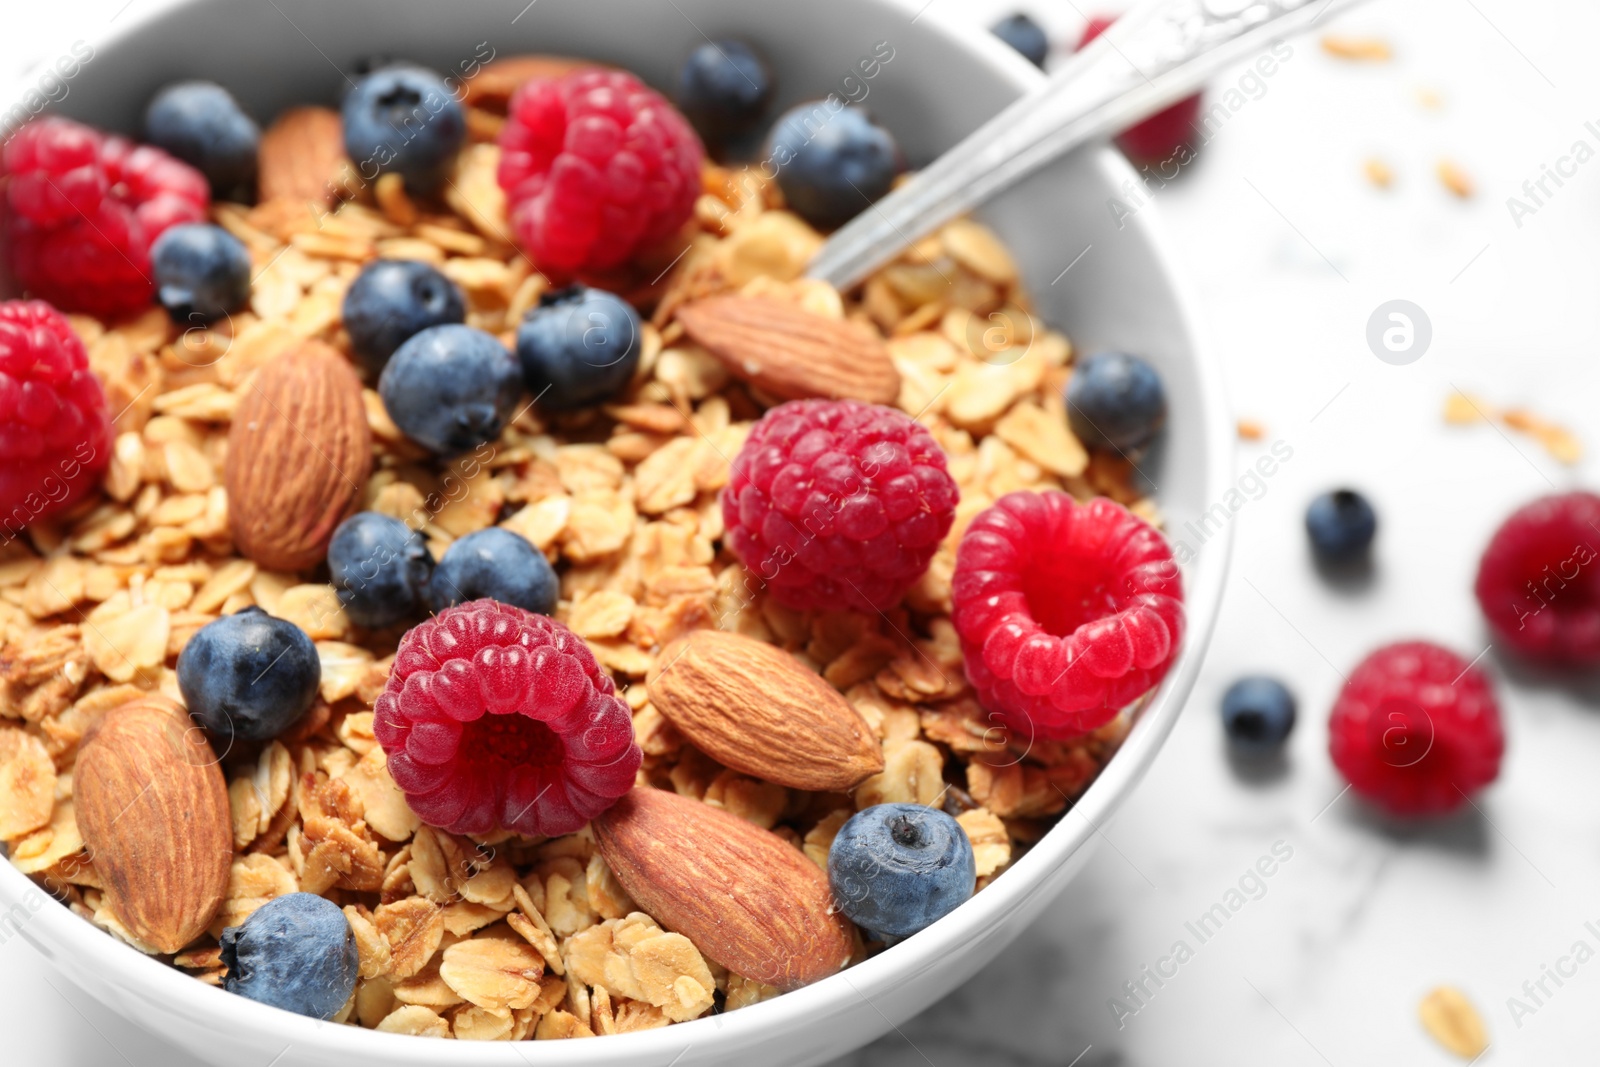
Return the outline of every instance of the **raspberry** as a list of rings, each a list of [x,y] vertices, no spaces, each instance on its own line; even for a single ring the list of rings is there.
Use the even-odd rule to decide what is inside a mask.
[[[199,172],[155,147],[141,146],[63,118],[49,117],[29,123],[14,135],[0,156],[0,172],[6,176],[6,202],[10,218],[9,261],[17,281],[28,291],[64,310],[85,312],[106,319],[142,310],[151,302],[155,289],[149,251],[156,238],[173,224],[205,221],[209,205],[209,184]]]
[[[1115,502],[1100,497],[1080,506],[1064,492],[1009,493],[973,519],[959,546],[952,585],[952,619],[961,641],[967,676],[985,707],[1000,717],[1013,732],[1030,738],[1067,739],[1091,731],[1114,718],[1120,709],[1160,682],[1178,652],[1184,624],[1181,575],[1161,534]]]
[[[1496,532],[1482,556],[1474,592],[1497,641],[1532,659],[1558,666],[1589,666],[1600,662],[1600,567],[1594,566],[1600,542],[1600,495],[1579,492],[1540,499],[1516,511]]]
[[[1117,138],[1118,146],[1135,162],[1148,164],[1165,163],[1189,148],[1201,107],[1201,95],[1197,93],[1178,101],[1169,107],[1126,129]],[[1096,16],[1089,20],[1077,47],[1080,51],[1106,30],[1116,19],[1110,16]],[[1181,165],[1188,162],[1188,158],[1178,161]]]
[[[622,265],[640,250],[673,234],[689,219],[700,190],[703,147],[687,121],[668,101],[625,72],[584,68],[558,79],[529,80],[513,95],[500,141],[503,152],[497,178],[508,197],[512,227],[519,241],[543,270],[570,273],[611,269]]]
[[[1369,655],[1350,675],[1332,710],[1329,723],[1331,759],[1356,791],[1395,815],[1441,814],[1459,807],[1471,794],[1496,779],[1504,744],[1498,708],[1488,678],[1456,653],[1424,641],[1388,645]]]
[[[85,347],[64,316],[42,301],[8,301],[0,304],[0,535],[9,538],[34,521],[66,508],[96,484],[110,457],[111,437],[105,395],[89,368]]]
[[[426,822],[454,833],[484,835],[500,828],[526,835],[556,836],[577,831],[631,788],[643,755],[634,741],[630,712],[583,641],[557,621],[485,598],[449,608],[404,634],[385,691],[375,703],[375,734],[388,756],[388,769],[415,813]]]
[[[733,465],[721,502],[729,546],[780,604],[800,610],[847,608],[880,612],[894,605],[923,574],[952,523],[960,491],[947,471],[945,455],[926,429],[898,410],[853,401],[799,400],[773,407],[755,424]]]

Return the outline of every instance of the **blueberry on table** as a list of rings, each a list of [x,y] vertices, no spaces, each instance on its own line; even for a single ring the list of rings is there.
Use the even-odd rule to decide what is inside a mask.
[[[378,260],[366,266],[348,288],[343,302],[342,317],[355,355],[370,372],[380,373],[395,350],[414,335],[432,326],[463,323],[467,307],[461,288],[430,264],[405,260]]]
[[[865,109],[832,98],[798,105],[781,116],[768,138],[765,154],[789,208],[819,229],[830,230],[843,225],[890,191],[896,177],[904,168],[903,156],[892,133],[876,123]]]
[[[225,752],[234,740],[261,741],[277,737],[298,722],[314,702],[321,677],[319,656],[309,636],[293,623],[270,615],[256,605],[210,622],[192,636],[179,655],[176,672],[179,687],[189,713]]]
[[[253,193],[258,162],[260,129],[225,88],[209,81],[186,81],[166,86],[149,102],[145,117],[145,140],[193,166],[206,177],[216,198],[248,201]]]
[[[702,43],[691,52],[680,72],[675,102],[701,137],[710,142],[719,142],[748,133],[759,125],[772,101],[775,89],[775,80],[768,65],[759,53],[744,41],[729,39]]]
[[[159,236],[151,248],[151,263],[156,282],[158,299],[173,320],[181,326],[202,326],[218,321],[244,305],[250,298],[252,265],[248,250],[241,241],[220,227],[205,223],[187,223],[171,227]]]
[[[1043,68],[1049,51],[1049,40],[1043,28],[1025,13],[1017,13],[1003,19],[993,25],[991,31],[1036,66]]]
[[[298,891],[275,898],[255,910],[241,926],[225,928],[220,938],[221,959],[226,968],[224,989],[255,1001],[316,1019],[328,1020],[341,1011],[353,993],[358,971],[358,950],[349,922],[338,905],[319,895]]]
[[[439,455],[455,455],[496,439],[513,414],[522,391],[523,377],[517,359],[496,337],[476,328],[454,323],[427,328],[404,342],[390,358],[379,379],[378,390],[391,420],[410,438]]]
[[[878,937],[903,938],[925,928],[970,898],[975,888],[975,860],[968,836],[956,820],[941,810],[914,804],[893,803],[872,806],[852,816],[841,828],[829,850],[828,876],[836,904],[854,922]]]
[[[461,103],[439,75],[421,66],[399,64],[380,68],[365,76],[346,94],[341,111],[346,152],[364,181],[392,171],[401,174],[408,188],[423,194],[437,189],[466,138],[465,114]]]
[[[405,621],[421,611],[422,596],[434,563],[422,536],[397,518],[374,512],[360,512],[341,522],[329,543],[327,557],[331,582],[348,617],[359,626],[377,629]]]
[[[546,557],[522,536],[500,527],[490,527],[459,538],[446,549],[428,584],[427,593],[430,605],[436,612],[464,602],[487,598],[547,616],[555,609],[560,584]]]
[[[1074,368],[1065,390],[1069,425],[1076,436],[1088,447],[1124,451],[1135,451],[1150,443],[1164,426],[1167,408],[1163,384],[1157,372],[1142,359],[1122,352],[1108,351],[1089,356]]]
[[[632,305],[608,292],[577,285],[541,296],[539,306],[530,309],[517,331],[516,347],[527,387],[543,411],[569,411],[593,406],[610,399],[630,381],[638,365],[641,347],[641,322]]]
[[[1264,676],[1247,676],[1236,681],[1226,691],[1222,700],[1221,711],[1225,733],[1232,744],[1243,751],[1264,752],[1279,747],[1292,731],[1296,718],[1296,703],[1290,691],[1278,680]]]
[[[1373,507],[1360,493],[1349,489],[1339,489],[1316,497],[1307,508],[1305,526],[1317,559],[1324,564],[1345,565],[1362,561],[1367,557],[1376,532],[1377,518]]]

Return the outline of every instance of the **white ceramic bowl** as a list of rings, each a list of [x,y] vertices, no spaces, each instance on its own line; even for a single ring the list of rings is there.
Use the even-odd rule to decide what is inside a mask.
[[[913,164],[927,161],[1039,81],[1039,72],[989,34],[947,25],[920,0],[742,0],[270,0],[147,0],[130,10],[72,82],[64,113],[105,127],[137,132],[144,104],[158,87],[180,77],[212,78],[231,88],[253,114],[266,119],[290,103],[335,101],[354,62],[375,55],[409,57],[448,72],[488,53],[565,52],[619,63],[658,86],[670,85],[681,59],[706,36],[747,36],[774,59],[784,105],[831,91],[865,102],[897,134]],[[1051,902],[1083,864],[1091,841],[1150,765],[1191,691],[1217,612],[1230,542],[1225,529],[1210,539],[1185,569],[1189,629],[1181,655],[1115,758],[1079,802],[1037,846],[982,893],[928,930],[835,977],[751,1008],[652,1031],[579,1042],[500,1044],[429,1041],[316,1022],[213,989],[125,947],[53,902],[8,864],[0,861],[0,917],[89,995],[207,1061],[222,1064],[304,1063],[332,1067],[378,1062],[399,1067],[594,1065],[815,1064],[849,1052],[937,1001],[991,960]],[[1102,147],[1061,161],[998,199],[982,213],[1016,253],[1040,313],[1086,351],[1109,345],[1144,354],[1164,376],[1171,407],[1167,440],[1155,471],[1159,499],[1174,531],[1199,518],[1229,487],[1232,432],[1215,365],[1199,346],[1192,310],[1164,249],[1152,206],[1117,227],[1107,203],[1134,174],[1118,154]],[[881,65],[869,81],[858,64],[876,53]]]

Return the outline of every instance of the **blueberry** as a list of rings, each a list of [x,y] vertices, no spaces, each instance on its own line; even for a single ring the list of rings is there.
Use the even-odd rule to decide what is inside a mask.
[[[1068,381],[1065,392],[1070,427],[1081,442],[1092,448],[1108,448],[1120,451],[1138,450],[1148,444],[1163,427],[1166,417],[1166,399],[1160,377],[1150,365],[1139,358],[1120,352],[1102,352],[1089,357],[1077,366]]]
[[[1223,695],[1221,710],[1225,732],[1230,742],[1245,751],[1263,751],[1275,748],[1284,742],[1292,730],[1296,717],[1296,704],[1293,696],[1281,682],[1267,676],[1247,676],[1233,683]]]
[[[225,88],[209,81],[187,81],[166,86],[151,100],[145,115],[146,140],[203,172],[217,197],[247,201],[251,198],[256,176],[260,129]]]
[[[342,522],[329,542],[327,558],[331,579],[346,614],[355,624],[369,628],[382,628],[404,621],[418,612],[422,594],[434,564],[423,537],[400,520],[377,512],[360,512]]]
[[[1038,67],[1043,68],[1049,51],[1049,40],[1043,28],[1026,14],[1018,13],[1003,19],[990,27],[993,33]]]
[[[206,325],[223,318],[246,303],[250,298],[252,265],[248,250],[242,242],[220,226],[202,223],[188,223],[170,227],[157,238],[151,249],[151,262],[157,285],[158,298],[173,320],[181,325]]]
[[[975,889],[975,858],[967,835],[954,818],[940,810],[913,804],[895,803],[875,805],[855,814],[840,829],[829,851],[828,876],[836,903],[851,920],[877,935],[900,939],[925,928],[967,900]]]
[[[321,679],[320,664],[315,647],[306,633],[293,623],[269,615],[259,607],[252,606],[207,624],[192,636],[177,659],[178,685],[190,714],[226,752],[234,740],[261,741],[277,737],[298,722],[314,702]]]
[[[405,434],[437,454],[450,455],[464,452],[497,438],[514,411],[524,383],[518,362],[499,340],[484,331],[463,325],[447,324],[427,328],[405,341],[393,354],[379,378],[379,393],[391,418]]]
[[[844,224],[890,191],[893,181],[903,167],[903,158],[894,137],[859,107],[841,104],[835,97],[796,106],[781,116],[767,141],[766,154],[789,207],[819,229],[833,229]]]
[[[612,397],[630,381],[638,364],[641,344],[641,319],[631,305],[609,292],[577,285],[542,296],[539,305],[529,311],[517,332],[517,350],[526,384],[543,410],[568,411],[593,406]]]
[[[372,180],[382,173],[399,172],[410,189],[425,194],[437,188],[466,136],[464,108],[439,75],[421,66],[398,64],[380,68],[362,78],[343,100],[342,115],[346,152],[363,179]]]
[[[747,133],[759,125],[772,101],[776,83],[766,61],[750,45],[738,40],[706,41],[693,50],[680,72],[676,101],[679,108],[706,141],[716,143]]]
[[[435,612],[475,599],[489,598],[541,614],[549,614],[555,609],[559,588],[558,579],[545,556],[520,535],[498,527],[489,527],[461,537],[447,548],[428,585],[428,601]]]
[[[1338,489],[1315,498],[1308,507],[1305,518],[1306,529],[1315,555],[1320,562],[1333,565],[1357,563],[1367,557],[1376,532],[1377,517],[1371,505],[1361,494],[1349,489]]]
[[[362,270],[345,294],[342,316],[355,355],[371,372],[379,374],[396,348],[420,331],[436,325],[463,323],[465,316],[465,298],[458,286],[434,267],[424,262],[401,260],[377,260]]]
[[[343,1008],[353,993],[358,971],[358,952],[353,932],[340,906],[321,896],[304,891],[273,898],[253,912],[241,926],[225,928],[220,938],[220,959],[226,967],[224,989],[252,1000],[312,1018],[329,1020]]]

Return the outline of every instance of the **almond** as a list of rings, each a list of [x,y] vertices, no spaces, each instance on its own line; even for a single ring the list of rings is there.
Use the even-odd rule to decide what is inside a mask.
[[[705,955],[736,974],[790,991],[838,972],[856,947],[853,926],[834,909],[826,874],[795,847],[770,832],[702,802],[664,790],[638,786],[592,823],[603,858],[632,898],[667,929],[687,936]]]
[[[163,953],[177,952],[204,932],[225,897],[233,851],[229,803],[224,777],[214,752],[177,704],[152,693],[109,711],[86,735],[76,762],[74,785],[77,824],[110,906],[132,935]]]
[[[781,648],[740,634],[700,629],[667,645],[647,678],[650,701],[693,744],[725,766],[774,783],[808,791],[847,791],[884,768],[883,749],[864,720],[839,692]]]
[[[512,94],[526,82],[537,79],[559,78],[575,70],[603,65],[572,57],[543,54],[528,54],[499,58],[487,64],[463,83],[463,103],[469,106],[504,112]]]
[[[811,398],[852,399],[881,404],[893,404],[899,396],[900,378],[882,338],[863,324],[816,315],[795,304],[774,298],[721,295],[699,299],[675,311],[688,336],[724,364],[734,376],[783,399]]]
[[[372,447],[360,383],[351,365],[335,350],[320,342],[308,340],[260,370],[234,415],[230,431],[225,472],[231,530],[237,550],[267,569],[295,571],[321,561],[335,527],[356,508],[372,465]]]
[[[321,107],[300,107],[283,112],[261,136],[258,153],[258,199],[263,203],[280,198],[302,203],[332,204],[338,199],[347,164],[340,115],[333,110]]]

